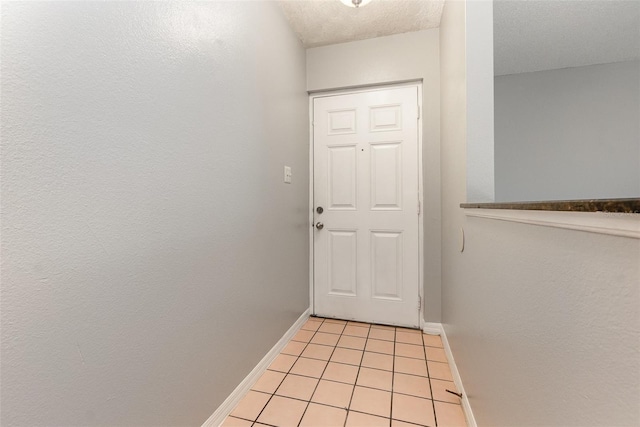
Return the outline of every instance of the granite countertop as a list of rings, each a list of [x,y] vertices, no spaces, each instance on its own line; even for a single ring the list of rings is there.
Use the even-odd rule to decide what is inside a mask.
[[[624,199],[591,199],[569,200],[541,201],[508,202],[486,203],[464,203],[460,205],[461,208],[470,209],[496,209],[529,210],[562,211],[587,212],[607,212],[630,213],[640,214],[640,198],[628,198]]]

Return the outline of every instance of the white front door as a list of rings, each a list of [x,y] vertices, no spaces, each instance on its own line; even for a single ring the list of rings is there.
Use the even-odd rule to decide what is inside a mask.
[[[419,327],[419,229],[418,90],[416,86],[372,90],[356,93],[315,98],[313,103],[314,187],[314,308],[315,315],[386,324]]]

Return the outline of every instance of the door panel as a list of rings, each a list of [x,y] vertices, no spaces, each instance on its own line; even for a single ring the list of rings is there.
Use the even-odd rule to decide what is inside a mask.
[[[356,268],[357,262],[357,230],[344,231],[336,230],[327,230],[329,237],[328,263],[329,275],[329,294],[334,295],[341,295],[356,296],[357,286],[357,272]]]
[[[314,225],[320,221],[325,227],[314,229],[314,312],[318,315],[371,322],[415,327],[419,327],[418,288],[418,219],[418,108],[417,87],[386,88],[357,93],[314,98]],[[324,210],[319,214],[315,210],[319,206]]]
[[[356,145],[349,146],[335,146],[327,147],[328,153],[328,165],[329,181],[328,185],[329,195],[328,209],[341,209],[356,210],[357,200],[356,194],[357,190],[356,161]]]
[[[386,231],[375,231],[371,233],[371,258],[372,286],[373,290],[372,295],[373,298],[402,301],[402,275],[403,257],[402,232]]]
[[[401,142],[371,144],[370,151],[371,155],[370,166],[370,172],[371,210],[402,210],[402,147]]]

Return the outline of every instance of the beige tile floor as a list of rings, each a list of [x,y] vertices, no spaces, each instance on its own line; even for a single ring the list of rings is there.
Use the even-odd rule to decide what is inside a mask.
[[[293,338],[226,419],[222,426],[343,427],[359,426],[367,427],[465,426],[465,419],[458,397],[444,390],[456,391],[440,337],[423,334],[417,330],[311,317]]]

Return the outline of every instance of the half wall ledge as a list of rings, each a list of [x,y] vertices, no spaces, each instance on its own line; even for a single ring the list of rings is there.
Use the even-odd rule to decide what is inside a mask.
[[[460,204],[460,208],[471,209],[496,209],[519,210],[561,211],[580,212],[630,213],[635,214],[640,214],[640,198],[622,198],[618,199],[588,199],[566,200],[544,201],[501,202],[483,203],[464,203]]]

